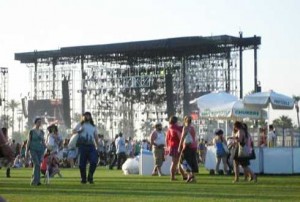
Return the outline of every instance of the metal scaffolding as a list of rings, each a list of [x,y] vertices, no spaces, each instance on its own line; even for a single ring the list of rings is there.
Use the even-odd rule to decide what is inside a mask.
[[[8,68],[6,67],[0,67],[0,118],[2,123],[0,124],[4,127],[8,127],[8,115],[7,110],[8,110],[7,106],[8,102]]]
[[[76,113],[81,113],[85,111],[90,111],[98,128],[109,132],[112,138],[119,130],[132,137],[139,129],[135,125],[138,121],[145,125],[150,125],[154,122],[167,120],[169,113],[166,103],[171,98],[166,96],[167,86],[166,75],[172,75],[172,95],[171,99],[175,114],[180,117],[193,111],[188,104],[191,99],[212,91],[225,91],[237,96],[242,93],[241,73],[242,69],[241,62],[241,50],[256,49],[260,43],[260,37],[246,38],[223,35],[214,37],[186,37],[170,39],[89,46],[71,47],[62,48],[58,50],[27,53],[16,53],[15,58],[23,63],[29,64],[32,85],[31,94],[31,99],[37,100],[42,99],[58,99],[62,97],[61,88],[61,81],[66,75],[69,81],[71,109],[71,118]],[[144,131],[144,135],[148,134]]]
[[[69,89],[70,106],[71,116],[71,120],[74,116],[74,113],[78,112],[78,109],[80,109],[79,101],[80,103],[80,97],[78,94],[77,89],[80,89],[80,69],[75,65],[55,65],[55,66],[42,63],[37,63],[37,68],[33,65],[26,65],[29,69],[29,75],[31,83],[31,92],[29,92],[27,99],[30,100],[50,100],[53,102],[57,101],[61,102],[63,98],[62,85],[62,81],[67,78]],[[34,70],[37,69],[37,71]]]

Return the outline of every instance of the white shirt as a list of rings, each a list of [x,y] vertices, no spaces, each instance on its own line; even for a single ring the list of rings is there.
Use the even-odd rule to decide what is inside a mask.
[[[124,152],[125,154],[126,150],[125,143],[125,139],[122,137],[118,137],[115,141],[116,149],[116,153],[118,154]]]
[[[161,131],[157,131],[156,133],[157,135],[156,140],[155,138],[154,142],[157,146],[161,145],[165,145],[165,136],[163,132]]]
[[[84,138],[87,143],[92,144],[95,142],[95,135],[97,135],[98,131],[97,133],[97,128],[89,123],[88,122],[84,122],[82,125],[81,123],[77,124],[77,125],[74,130],[79,132],[80,138]]]
[[[268,134],[267,139],[268,137],[268,142],[273,142],[275,140],[276,136],[274,132],[275,131],[270,131]]]

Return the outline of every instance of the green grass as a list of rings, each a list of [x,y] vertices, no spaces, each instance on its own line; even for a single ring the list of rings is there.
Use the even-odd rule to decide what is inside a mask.
[[[122,171],[114,170],[109,170],[98,167],[95,174],[95,185],[88,184],[84,185],[80,184],[79,169],[62,169],[63,178],[56,177],[51,180],[50,184],[37,187],[29,186],[32,169],[12,169],[11,173],[12,178],[5,178],[5,169],[0,169],[0,195],[11,202],[58,202],[62,201],[81,202],[112,201],[129,201],[133,202],[138,201],[169,201],[173,202],[182,201],[275,201],[300,201],[300,176],[259,176],[257,184],[246,182],[241,182],[237,184],[232,184],[233,176],[211,176],[202,168],[200,174],[197,175],[197,183],[193,184],[188,184],[181,180],[179,175],[177,181],[170,182],[169,176],[157,177],[158,176],[123,175]]]

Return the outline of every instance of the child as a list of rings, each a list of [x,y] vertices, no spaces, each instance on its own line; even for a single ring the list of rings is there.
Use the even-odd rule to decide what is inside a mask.
[[[57,157],[56,156],[56,152],[52,152],[48,149],[47,149],[42,162],[41,165],[41,173],[45,175],[48,167],[49,177],[54,177],[56,173],[57,175],[58,173],[59,177],[62,177],[61,173],[60,175],[59,165],[59,161]]]

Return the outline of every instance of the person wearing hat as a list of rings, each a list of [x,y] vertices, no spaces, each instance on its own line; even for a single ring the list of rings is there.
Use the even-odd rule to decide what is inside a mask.
[[[98,160],[98,156],[96,148],[97,145],[98,147],[98,132],[96,127],[93,121],[92,116],[90,112],[84,112],[82,121],[78,124],[77,125],[73,131],[73,133],[79,133],[79,135],[77,143],[78,149],[80,156],[80,161],[79,166],[81,178],[81,183],[85,185],[88,181],[91,185],[92,184],[94,183],[93,176],[96,169]],[[87,177],[86,170],[87,165],[88,161],[90,165],[89,168],[88,175]]]
[[[213,139],[213,145],[215,146],[216,150],[216,167],[215,169],[216,173],[222,174],[219,172],[219,168],[221,160],[222,160],[224,172],[222,173],[227,173],[227,159],[228,153],[225,151],[228,151],[228,148],[227,150],[223,147],[227,147],[227,143],[223,135],[223,133],[224,133],[222,129],[216,129],[215,133],[215,137]]]
[[[34,126],[29,132],[28,136],[28,140],[26,150],[26,160],[28,156],[29,151],[30,153],[33,164],[33,173],[31,183],[32,186],[37,186],[41,185],[40,178],[40,165],[42,161],[44,152],[46,147],[44,135],[43,129],[42,131],[41,127],[42,121],[40,117],[36,117],[34,121]]]
[[[157,173],[160,177],[161,176],[163,175],[161,169],[161,167],[164,161],[164,157],[165,149],[164,150],[165,142],[165,135],[163,131],[162,130],[162,125],[161,123],[157,123],[155,124],[155,128],[153,131],[150,136],[150,143],[152,146],[153,155],[154,159],[154,168],[152,172],[152,175],[156,175]]]

